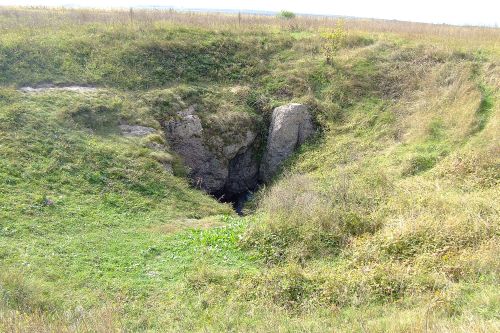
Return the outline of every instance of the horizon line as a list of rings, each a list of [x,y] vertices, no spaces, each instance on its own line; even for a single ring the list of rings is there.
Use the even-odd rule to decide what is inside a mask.
[[[3,8],[53,9],[74,9],[117,10],[128,10],[133,9],[152,10],[156,9],[163,10],[173,10],[178,12],[195,13],[237,14],[238,13],[249,15],[266,16],[274,16],[280,13],[281,11],[250,9],[213,8],[196,8],[172,6],[154,5],[148,5],[128,6],[124,7],[118,6],[105,6],[99,7],[68,3],[63,5],[53,6],[55,5],[0,5],[0,9]],[[441,22],[430,22],[383,18],[357,16],[347,15],[325,14],[319,14],[299,12],[292,12],[298,16],[301,16],[351,19],[385,21],[389,21],[405,23],[411,23],[457,27],[486,28],[499,29],[498,23],[490,24],[474,24],[466,23],[460,24]],[[283,11],[288,9],[281,9]]]

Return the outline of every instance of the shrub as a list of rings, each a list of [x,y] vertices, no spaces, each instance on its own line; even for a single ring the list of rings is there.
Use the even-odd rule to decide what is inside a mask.
[[[347,32],[344,27],[344,21],[338,21],[335,28],[331,31],[322,33],[323,43],[323,50],[328,64],[332,64],[333,58],[339,49],[344,46],[347,36]]]
[[[295,13],[286,10],[282,10],[277,16],[278,16],[278,18],[289,20],[294,19],[296,17]]]
[[[429,154],[417,154],[409,158],[409,159],[403,167],[402,176],[409,176],[416,175],[429,169],[433,168],[437,161],[436,156]]]
[[[286,28],[287,30],[294,31],[298,31],[299,29],[299,21],[294,18],[296,18],[296,14],[290,11],[284,10],[282,10],[277,16],[280,20],[284,22],[282,25],[282,28]]]

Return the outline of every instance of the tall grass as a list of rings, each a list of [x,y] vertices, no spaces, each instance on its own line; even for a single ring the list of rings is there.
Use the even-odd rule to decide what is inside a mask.
[[[339,18],[323,16],[314,16],[300,15],[291,20],[283,20],[279,17],[262,15],[182,12],[164,9],[77,9],[33,7],[0,7],[0,30],[17,29],[63,28],[78,25],[100,24],[122,26],[138,29],[144,29],[151,26],[164,25],[175,25],[231,31],[262,31],[277,30],[314,31],[333,28],[337,25]],[[438,42],[460,46],[476,47],[480,46],[497,51],[500,47],[500,29],[489,27],[441,25],[423,23],[369,19],[342,18],[348,31],[376,34],[394,34],[408,39]]]
[[[289,166],[286,173],[260,198],[256,220],[243,237],[243,246],[252,248],[272,268],[255,278],[257,298],[271,297],[284,308],[305,313],[319,304],[340,309],[352,307],[399,304],[412,300],[414,310],[434,297],[432,309],[420,313],[415,322],[403,316],[392,323],[363,324],[359,331],[430,331],[465,330],[469,327],[481,331],[498,327],[498,318],[491,312],[498,307],[498,281],[500,274],[496,262],[498,237],[500,233],[498,156],[499,140],[491,136],[498,128],[496,99],[500,90],[497,83],[484,90],[485,82],[493,82],[491,70],[497,66],[482,59],[465,60],[452,51],[374,45],[366,50],[361,62],[358,50],[347,50],[336,59],[350,68],[341,87],[344,91],[360,80],[378,80],[379,84],[349,91],[351,101],[344,104],[340,115],[329,119],[328,114],[334,105],[319,110],[328,125],[324,138],[301,153]],[[455,326],[447,321],[465,317],[477,310],[475,301],[482,303],[489,315],[472,318],[472,323]],[[487,125],[480,131],[477,126],[487,113]],[[469,288],[476,288],[478,295],[471,296]],[[430,320],[429,311],[439,315]],[[484,297],[489,289],[494,298]],[[325,89],[328,99],[333,93]]]

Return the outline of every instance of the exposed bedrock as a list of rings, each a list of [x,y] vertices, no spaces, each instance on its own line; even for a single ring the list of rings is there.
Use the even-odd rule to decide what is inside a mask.
[[[149,127],[142,126],[138,125],[131,125],[123,124],[118,126],[123,136],[132,137],[143,137],[156,132],[156,129]]]
[[[265,182],[269,181],[276,173],[285,161],[294,151],[298,147],[306,141],[314,132],[314,127],[311,115],[308,110],[307,106],[300,104],[288,104],[274,109],[268,134],[267,145],[260,168],[260,178]]]
[[[225,196],[227,200],[234,196],[256,188],[260,181],[266,182],[271,179],[294,150],[306,140],[314,131],[312,118],[306,106],[299,104],[290,104],[274,109],[267,139],[267,144],[261,161],[258,157],[259,148],[265,140],[257,136],[257,121],[244,114],[229,113],[227,117],[219,118],[217,125],[210,124],[210,119],[203,122],[195,106],[191,106],[185,110],[181,111],[162,124],[171,149],[182,158],[189,172],[189,177],[194,185],[218,196]]]
[[[230,195],[253,189],[257,185],[258,171],[258,162],[253,148],[257,135],[253,128],[240,129],[231,124],[224,129],[216,129],[212,134],[204,129],[200,118],[196,113],[196,109],[193,105],[187,109],[178,113],[176,117],[164,123],[165,134],[172,150],[182,157],[189,170],[189,176],[193,184],[210,193],[226,193]]]

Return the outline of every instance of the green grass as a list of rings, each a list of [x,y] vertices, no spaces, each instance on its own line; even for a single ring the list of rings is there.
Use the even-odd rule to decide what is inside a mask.
[[[13,18],[0,16],[6,27],[0,37],[0,314],[0,330],[102,332],[125,331],[352,332],[440,332],[455,331],[486,332],[499,330],[499,226],[498,56],[490,48],[479,56],[454,45],[404,38],[399,35],[352,32],[330,66],[325,63],[319,32],[312,28],[291,32],[285,28],[237,30],[159,22],[144,25],[84,23],[63,29],[56,24],[39,29],[9,27]],[[160,124],[188,106],[196,104],[210,140],[227,140],[249,126],[261,132],[263,143],[272,108],[288,102],[308,103],[319,127],[316,137],[298,150],[271,184],[267,184],[249,205],[250,216],[237,218],[230,207],[189,186],[183,164],[173,153],[153,151],[147,143],[165,144]],[[93,84],[103,89],[90,93],[52,92],[29,94],[18,92],[15,87],[49,82],[57,84]],[[117,127],[123,122],[154,127],[159,131],[146,138],[124,138]],[[163,167],[173,162],[173,175]]]
[[[49,82],[64,84],[73,83],[118,87],[128,89],[148,89],[156,87],[169,86],[173,83],[198,82],[236,82],[250,79],[261,74],[266,68],[266,62],[275,53],[290,44],[288,36],[282,35],[249,34],[240,36],[230,32],[212,32],[194,28],[156,27],[146,31],[130,27],[91,25],[61,30],[51,29],[39,31],[24,30],[2,34],[0,50],[0,58],[1,84],[14,84],[19,86]]]
[[[480,84],[479,88],[481,92],[481,101],[479,106],[476,112],[476,125],[472,132],[478,132],[484,129],[489,119],[491,112],[493,108],[493,94],[490,88]]]
[[[231,246],[231,228],[213,229],[205,233],[192,231],[172,235],[161,231],[161,226],[184,220],[199,220],[209,216],[229,216],[233,214],[228,206],[221,205],[200,192],[190,189],[186,181],[168,174],[149,152],[138,140],[121,138],[113,127],[106,127],[107,132],[88,132],[94,123],[68,116],[66,109],[79,110],[81,104],[100,97],[82,97],[69,93],[62,93],[29,97],[7,89],[2,91],[2,96],[10,96],[2,104],[2,160],[0,169],[1,191],[0,235],[2,239],[0,250],[3,270],[2,277],[7,285],[2,292],[2,299],[9,307],[34,310],[64,310],[79,305],[85,308],[99,302],[101,296],[111,300],[120,296],[140,299],[156,293],[164,286],[165,281],[179,281],[196,261],[198,252],[206,251],[207,257],[236,252]],[[43,281],[34,293],[41,293],[40,299],[31,299],[30,292],[23,289],[22,275]],[[236,265],[246,257],[237,253],[226,260],[228,266]],[[110,108],[105,110],[104,120],[114,115]],[[218,241],[220,247],[212,250],[213,243]],[[110,125],[111,122],[98,121],[100,125]],[[21,297],[15,293],[25,293],[29,294]],[[108,103],[101,95],[101,103]],[[103,111],[98,103],[97,111]]]

